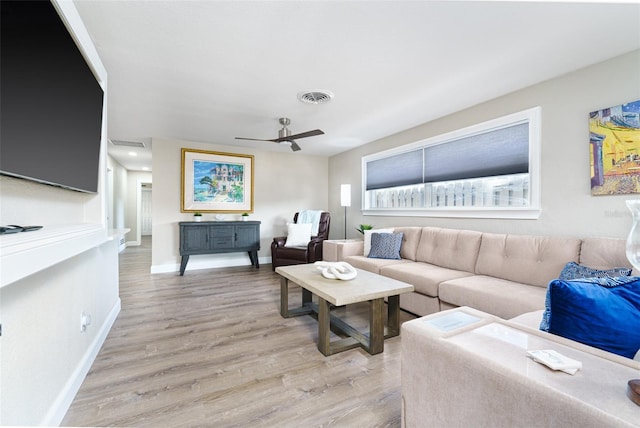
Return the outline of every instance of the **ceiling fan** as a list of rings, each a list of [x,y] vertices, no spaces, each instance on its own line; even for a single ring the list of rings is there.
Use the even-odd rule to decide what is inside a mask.
[[[301,150],[300,146],[295,142],[295,139],[303,138],[325,134],[322,130],[318,129],[292,135],[288,127],[290,124],[290,118],[279,118],[279,123],[284,127],[279,130],[279,137],[274,139],[259,139],[251,138],[235,137],[235,139],[257,141],[263,141],[279,143],[288,143],[293,151],[297,151]]]

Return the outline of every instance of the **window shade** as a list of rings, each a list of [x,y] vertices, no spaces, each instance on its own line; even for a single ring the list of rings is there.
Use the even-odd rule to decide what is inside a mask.
[[[424,183],[505,175],[510,174],[527,173],[529,161],[529,123],[523,123],[452,141],[425,148],[425,160]]]
[[[366,190],[370,190],[414,184],[418,184],[423,182],[423,154],[422,149],[421,149],[369,162],[366,165]]]

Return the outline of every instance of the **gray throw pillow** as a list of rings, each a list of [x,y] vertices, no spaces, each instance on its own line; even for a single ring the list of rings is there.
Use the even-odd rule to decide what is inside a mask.
[[[400,254],[400,250],[404,233],[371,233],[371,249],[368,256],[369,258],[392,259],[401,259]]]

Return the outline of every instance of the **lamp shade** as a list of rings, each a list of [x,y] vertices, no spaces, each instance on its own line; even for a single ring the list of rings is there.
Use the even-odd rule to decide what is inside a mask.
[[[349,184],[341,184],[340,190],[340,194],[341,206],[346,207],[352,206],[351,205],[351,185]]]

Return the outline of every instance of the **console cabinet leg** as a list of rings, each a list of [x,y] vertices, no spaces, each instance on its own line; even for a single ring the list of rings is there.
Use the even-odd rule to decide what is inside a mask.
[[[251,264],[257,268],[259,268],[259,262],[258,258],[257,251],[249,251],[248,253],[250,258]]]
[[[180,276],[183,276],[189,259],[189,255],[184,255],[186,256],[182,256],[181,260],[180,269]]]

